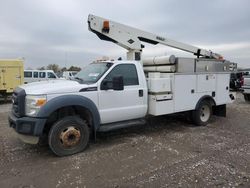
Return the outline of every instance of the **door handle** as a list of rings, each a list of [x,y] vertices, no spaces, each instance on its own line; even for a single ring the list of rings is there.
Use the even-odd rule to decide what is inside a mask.
[[[139,91],[139,97],[143,97],[143,90],[141,88]]]

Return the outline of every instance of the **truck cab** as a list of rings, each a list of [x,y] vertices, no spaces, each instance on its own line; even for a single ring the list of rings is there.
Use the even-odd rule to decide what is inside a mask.
[[[140,62],[136,61],[102,61],[91,64],[77,74],[75,78],[82,84],[95,84],[88,88],[83,89],[80,93],[82,95],[86,95],[85,91],[87,92],[88,90],[92,91],[93,97],[96,96],[96,99],[93,100],[98,108],[100,116],[100,123],[103,124],[127,120],[140,118],[145,116],[147,111],[147,87],[144,73]]]

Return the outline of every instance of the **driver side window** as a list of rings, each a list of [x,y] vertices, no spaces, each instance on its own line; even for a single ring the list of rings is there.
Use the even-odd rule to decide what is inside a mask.
[[[112,88],[112,81],[113,77],[117,76],[121,76],[123,77],[124,85],[125,86],[135,85],[139,85],[138,77],[135,65],[131,64],[120,64],[113,68],[113,70],[106,76],[104,80],[108,81],[107,85],[108,83],[109,88]]]

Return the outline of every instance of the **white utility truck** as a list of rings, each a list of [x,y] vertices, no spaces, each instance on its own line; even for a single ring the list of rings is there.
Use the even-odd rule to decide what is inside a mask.
[[[99,17],[90,14],[88,20],[89,30],[97,34],[100,39],[111,41],[128,50],[126,61],[104,61],[91,63],[76,75],[75,80],[57,80],[24,85],[17,88],[13,95],[13,106],[9,118],[9,123],[16,131],[22,140],[28,143],[38,143],[39,139],[47,136],[48,142],[51,149],[58,156],[70,155],[84,150],[88,144],[90,136],[96,137],[96,133],[112,130],[145,123],[145,116],[157,116],[182,112],[190,112],[195,125],[205,125],[209,122],[211,115],[226,116],[226,105],[234,100],[234,96],[229,93],[229,84],[230,72],[236,68],[236,64],[223,60],[221,55],[183,43],[178,42]],[[141,60],[141,54],[143,46],[141,42],[156,44],[161,44],[189,52],[194,54],[196,58],[187,58],[171,56],[155,57]]]

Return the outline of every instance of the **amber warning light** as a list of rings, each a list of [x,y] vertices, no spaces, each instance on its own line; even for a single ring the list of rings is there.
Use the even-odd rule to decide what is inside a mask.
[[[107,21],[103,21],[103,27],[102,32],[109,33],[110,28],[109,25],[109,21],[105,20]]]
[[[224,57],[223,56],[219,56],[218,60],[219,59],[220,60],[224,60]]]

